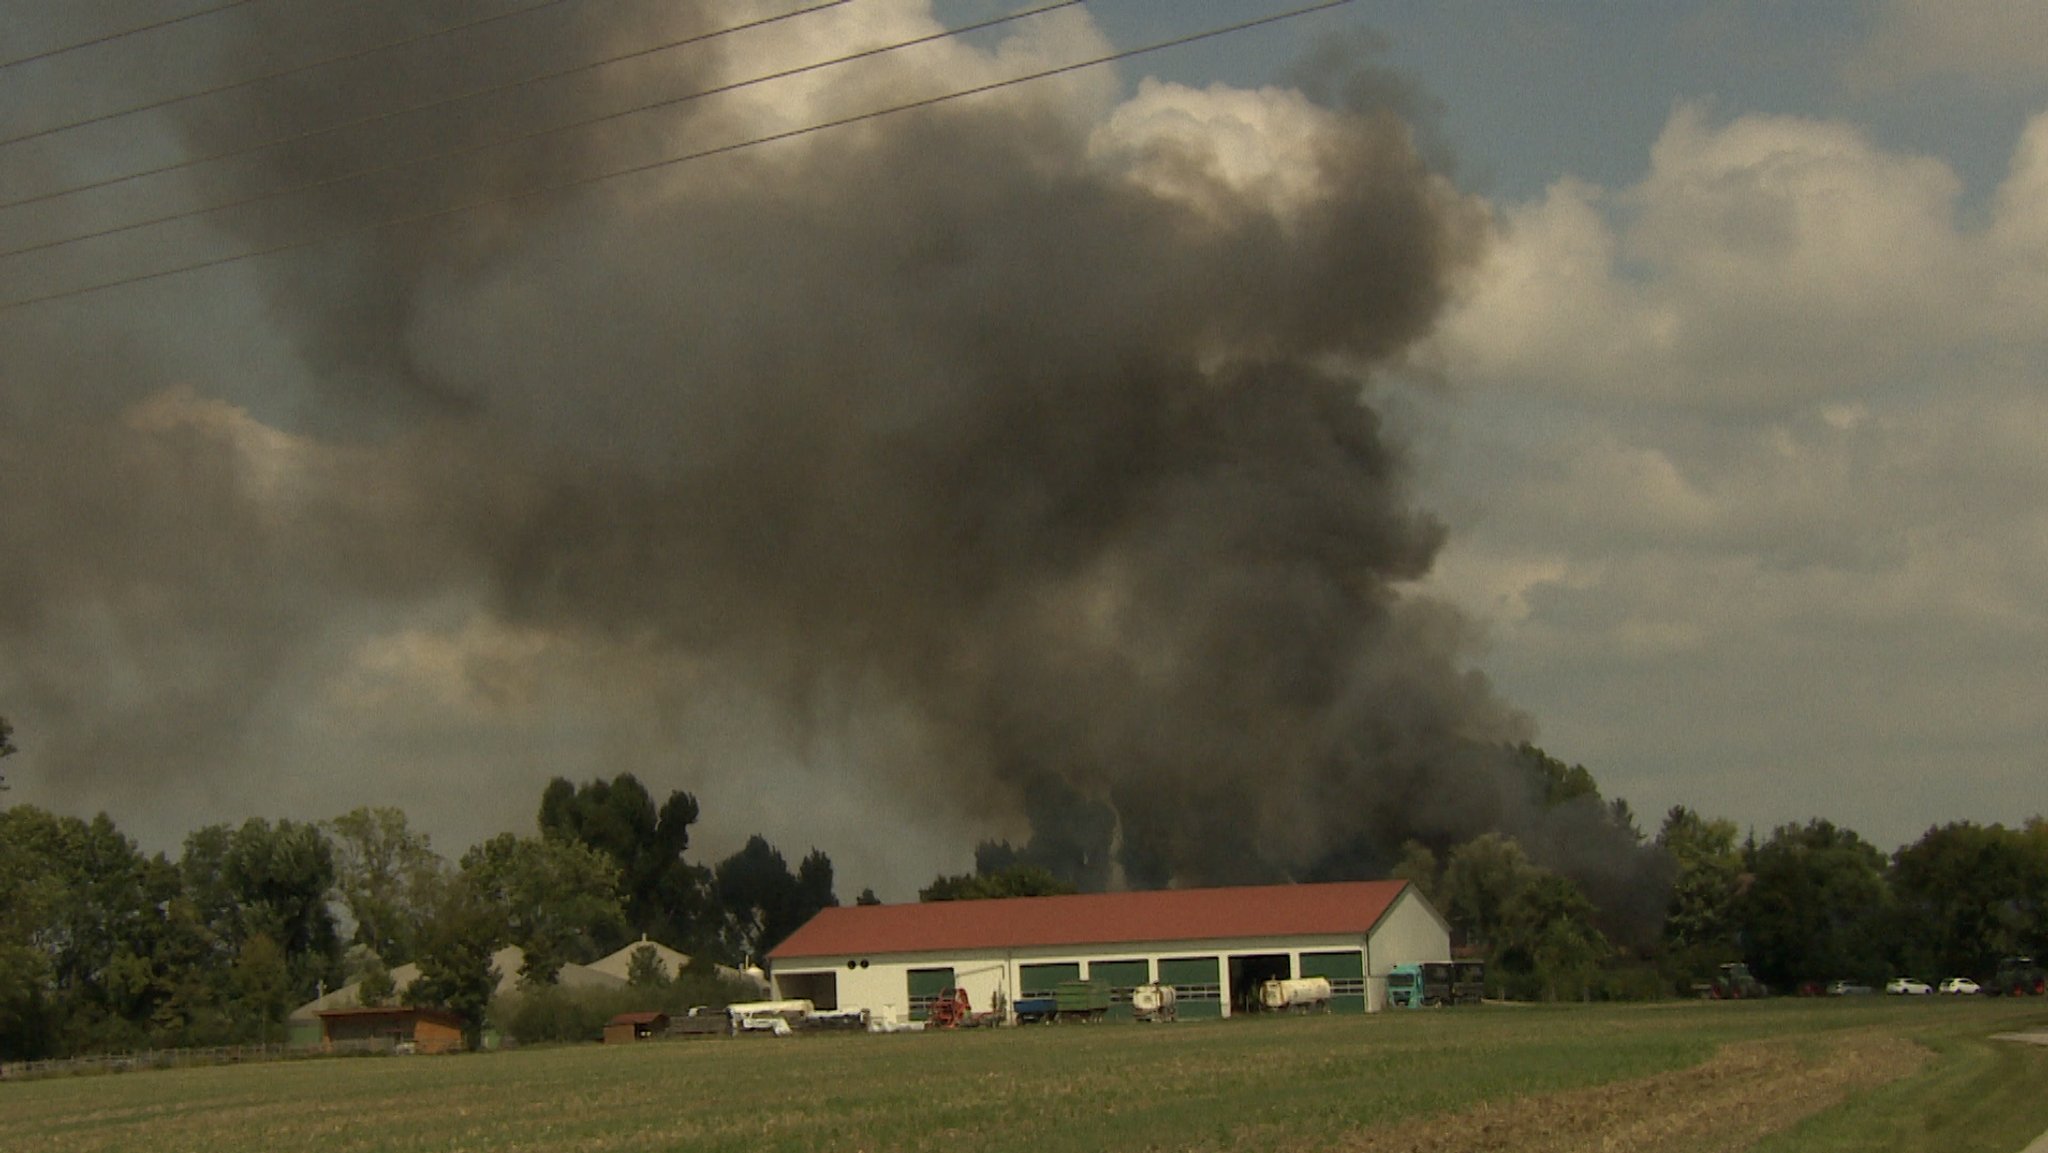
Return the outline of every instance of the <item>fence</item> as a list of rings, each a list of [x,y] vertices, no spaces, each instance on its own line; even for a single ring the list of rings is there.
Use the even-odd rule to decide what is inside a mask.
[[[107,1054],[60,1059],[0,1063],[0,1082],[51,1077],[109,1074],[142,1070],[274,1061],[334,1055],[391,1053],[395,1047],[387,1040],[374,1039],[305,1046],[278,1044],[244,1045],[142,1051],[123,1054]]]

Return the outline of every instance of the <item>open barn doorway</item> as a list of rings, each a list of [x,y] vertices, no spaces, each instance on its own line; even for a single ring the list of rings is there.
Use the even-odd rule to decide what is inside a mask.
[[[1290,956],[1284,953],[1273,954],[1243,954],[1230,956],[1228,961],[1230,1004],[1232,1014],[1256,1013],[1260,1010],[1259,989],[1267,980],[1285,980],[1292,976]]]
[[[815,1009],[822,1011],[838,1010],[837,983],[837,973],[828,971],[776,975],[775,984],[780,997],[784,999],[801,999],[810,1001]]]

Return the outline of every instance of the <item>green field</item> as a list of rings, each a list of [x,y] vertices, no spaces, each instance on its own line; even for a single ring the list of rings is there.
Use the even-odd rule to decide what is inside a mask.
[[[1610,1148],[1681,1149],[1701,1142],[1678,1118],[1750,1126],[1735,1147],[1768,1150],[1878,1149],[2017,1152],[2048,1125],[2048,1048],[1987,1040],[1995,1032],[2048,1027],[2048,1006],[2036,1001],[1865,1000],[1605,1007],[1507,1007],[1144,1026],[1078,1025],[920,1035],[721,1039],[539,1049],[449,1057],[323,1059],[0,1084],[0,1146],[57,1153],[83,1150],[230,1153],[282,1150],[1022,1150],[1498,1148],[1592,1148],[1570,1134],[1634,1126],[1635,1144],[1601,1137]]]

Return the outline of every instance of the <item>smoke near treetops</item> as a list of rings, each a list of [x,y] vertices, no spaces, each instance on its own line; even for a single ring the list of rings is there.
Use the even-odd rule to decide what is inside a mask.
[[[1528,728],[1462,660],[1465,627],[1450,609],[1401,595],[1430,566],[1443,532],[1407,493],[1403,456],[1364,397],[1430,325],[1484,239],[1484,212],[1426,164],[1397,110],[1346,96],[1387,90],[1369,71],[1324,70],[1301,92],[1184,88],[1084,72],[547,196],[504,196],[937,93],[1104,50],[1088,18],[1069,11],[1011,25],[993,47],[952,41],[360,180],[346,174],[532,132],[936,29],[924,4],[862,2],[536,86],[283,145],[131,187],[5,213],[9,247],[134,213],[318,186],[139,238],[3,262],[8,297],[178,258],[348,234],[309,250],[0,316],[0,696],[36,759],[16,798],[76,808],[164,805],[208,819],[239,819],[253,803],[308,817],[357,803],[402,803],[431,828],[437,807],[522,826],[545,777],[636,771],[653,786],[748,798],[836,855],[930,875],[930,848],[999,835],[1100,884],[1220,883],[1386,869],[1411,836],[1442,844],[1494,828],[1530,837],[1540,859],[1574,838],[1538,806],[1504,748]],[[208,155],[775,13],[768,5],[560,4],[491,26],[79,131],[110,156]],[[182,28],[183,56],[95,56],[92,93],[8,76],[6,134],[459,23],[464,5],[407,1],[350,13],[313,3],[254,4]],[[77,140],[10,148],[7,200],[78,180]],[[378,221],[477,200],[489,206],[412,225],[364,230]]]

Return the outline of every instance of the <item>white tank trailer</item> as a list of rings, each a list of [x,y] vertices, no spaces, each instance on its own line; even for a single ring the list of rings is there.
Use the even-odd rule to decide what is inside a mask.
[[[1174,986],[1154,983],[1136,986],[1131,993],[1131,1003],[1134,1019],[1138,1021],[1164,1022],[1177,1020],[1176,993]]]
[[[1305,1012],[1328,1009],[1332,995],[1331,985],[1326,977],[1310,977],[1306,978],[1268,980],[1261,986],[1259,998],[1261,1006],[1268,1011],[1292,1010]]]

